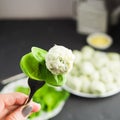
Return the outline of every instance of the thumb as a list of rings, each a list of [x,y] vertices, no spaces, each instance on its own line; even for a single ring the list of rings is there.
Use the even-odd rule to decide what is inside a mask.
[[[32,106],[28,105],[25,105],[27,106],[21,107],[17,109],[13,112],[7,116],[6,120],[26,120],[26,119],[28,116],[32,111]]]

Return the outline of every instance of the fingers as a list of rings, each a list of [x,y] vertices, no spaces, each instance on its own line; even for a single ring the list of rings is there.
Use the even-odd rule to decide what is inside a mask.
[[[40,110],[40,105],[36,103],[32,102],[30,104],[20,107],[13,112],[7,116],[5,120],[26,120],[26,119],[32,112],[36,112]]]
[[[4,94],[0,94],[0,99],[1,97],[0,101],[4,102],[2,103],[6,105],[4,106],[11,106],[17,104],[15,105],[20,105],[24,104],[25,100],[26,102],[27,96],[25,94],[16,92],[14,93]]]
[[[32,111],[33,112],[37,112],[41,109],[41,105],[37,103],[33,102],[30,102],[30,105],[33,106]]]
[[[27,116],[32,112],[32,106],[28,105],[27,106],[21,107],[17,109],[6,117],[5,120],[26,120]]]
[[[0,95],[0,102],[1,106],[0,107],[1,113],[3,110],[4,114],[1,117],[5,119],[6,120],[26,120],[26,119],[31,112],[36,112],[40,110],[40,105],[36,103],[31,101],[29,104],[25,105],[24,104],[28,97],[29,96],[24,95],[26,94],[20,93],[16,92],[18,93],[1,94]]]

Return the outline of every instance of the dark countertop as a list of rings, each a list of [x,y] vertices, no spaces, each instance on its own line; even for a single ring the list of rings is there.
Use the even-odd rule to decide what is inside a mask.
[[[86,36],[88,35],[81,35],[76,32],[76,24],[74,20],[66,19],[67,20],[62,19],[64,20],[20,20],[22,21],[14,20],[1,20],[0,23],[0,80],[7,78],[20,73],[22,72],[20,69],[19,65],[19,61],[21,57],[22,56],[28,52],[29,52],[32,46],[37,46],[47,50],[55,44],[60,44],[65,46],[71,49],[81,49],[83,45],[86,45]],[[114,96],[102,99],[88,99],[71,95],[60,114],[50,120],[104,120],[120,120],[120,94],[119,94],[114,95]],[[112,51],[119,52],[120,54],[120,24],[119,24],[115,26],[111,26],[108,32],[113,38],[114,42],[113,45],[105,52]]]

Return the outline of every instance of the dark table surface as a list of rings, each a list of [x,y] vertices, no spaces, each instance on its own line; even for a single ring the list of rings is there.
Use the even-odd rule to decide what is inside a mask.
[[[37,46],[47,50],[55,44],[63,45],[71,49],[80,49],[85,45],[87,45],[86,40],[87,35],[79,34],[76,31],[76,23],[74,20],[68,19],[63,19],[61,20],[20,20],[1,20],[0,23],[0,80],[7,78],[20,73],[22,72],[20,69],[19,64],[20,58],[25,54],[29,52],[32,46]],[[97,99],[90,99],[79,97],[72,95],[70,96],[60,114],[50,120],[120,120],[120,95],[119,93],[115,95],[107,98]],[[110,51],[119,52],[120,54],[120,24],[114,26],[110,26],[108,31],[107,33],[112,36],[114,41],[112,46],[108,49],[107,48],[106,52]],[[0,86],[1,89],[4,86]]]

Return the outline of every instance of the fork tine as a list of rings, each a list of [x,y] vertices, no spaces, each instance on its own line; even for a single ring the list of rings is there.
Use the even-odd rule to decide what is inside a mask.
[[[45,81],[42,81],[34,80],[30,78],[28,78],[28,84],[30,88],[29,98],[26,100],[25,104],[29,103],[35,92],[42,87],[45,83]]]

